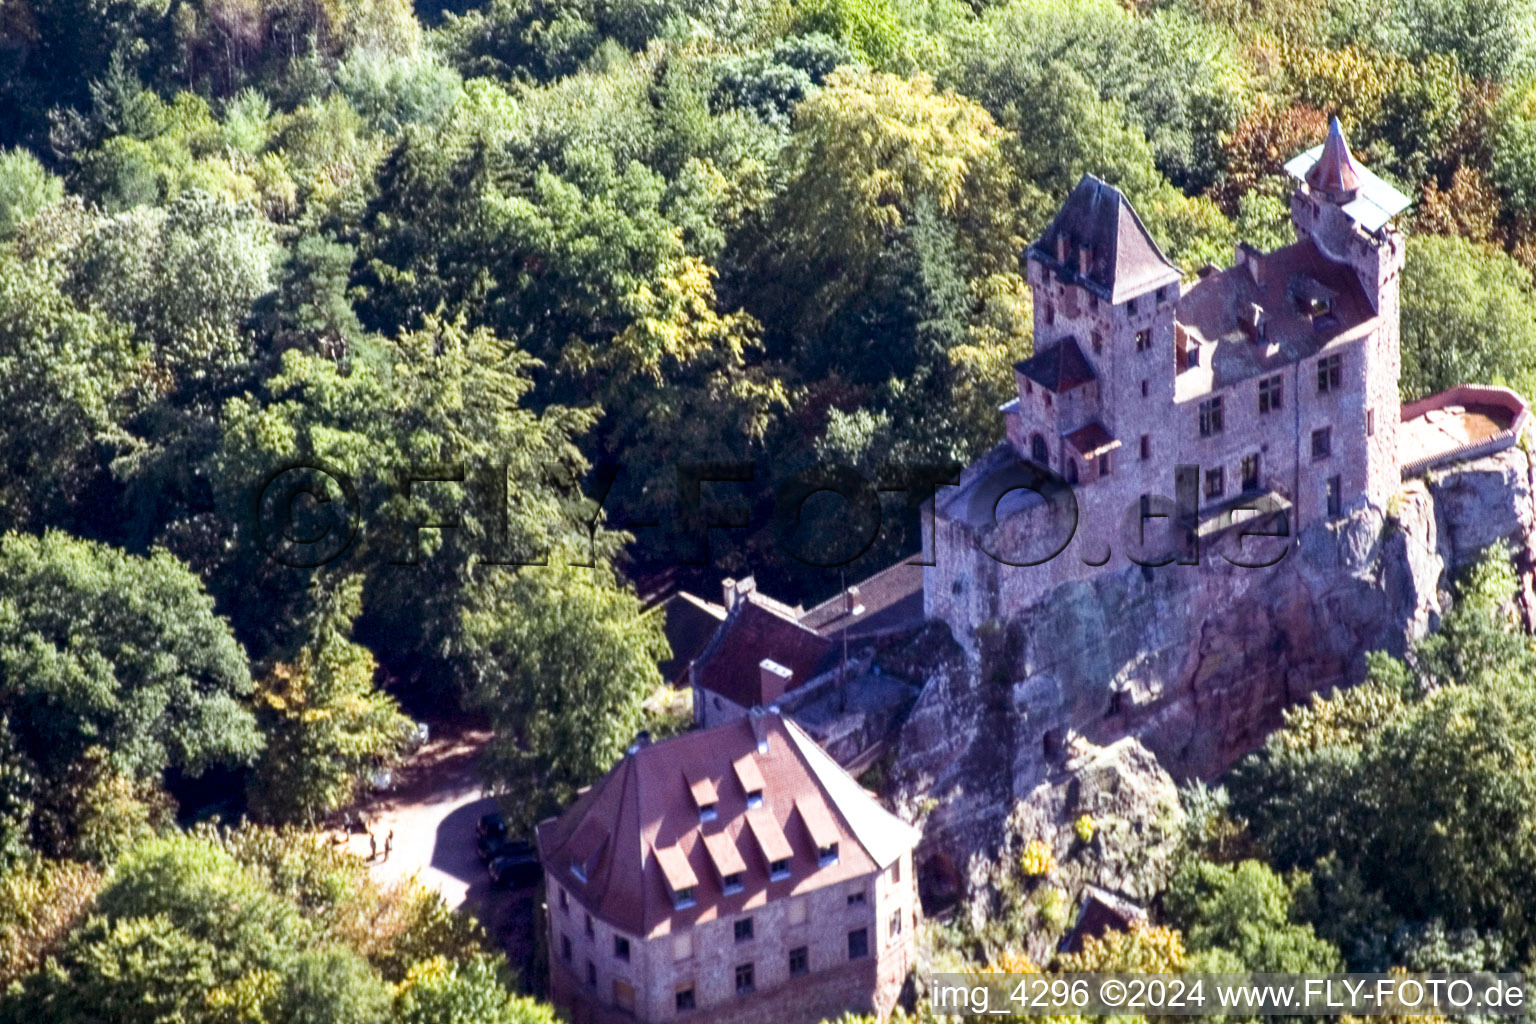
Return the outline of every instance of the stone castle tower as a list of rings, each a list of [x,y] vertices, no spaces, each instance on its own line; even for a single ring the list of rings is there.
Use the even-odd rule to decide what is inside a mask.
[[[960,604],[972,622],[1036,599],[1058,584],[1150,559],[1151,550],[1190,536],[1215,538],[1256,512],[1283,518],[1287,537],[1367,503],[1383,506],[1401,483],[1397,449],[1399,356],[1398,289],[1405,245],[1389,222],[1409,201],[1354,160],[1336,119],[1325,142],[1286,165],[1298,182],[1290,207],[1298,241],[1268,254],[1239,244],[1231,269],[1206,268],[1190,282],[1160,250],[1121,191],[1086,174],[1025,258],[1034,299],[1035,355],[1014,367],[1018,396],[1003,407],[1007,440],[967,470],[959,488],[938,497],[924,601],[932,617]],[[1075,517],[1039,483],[1042,470],[1071,489]]]

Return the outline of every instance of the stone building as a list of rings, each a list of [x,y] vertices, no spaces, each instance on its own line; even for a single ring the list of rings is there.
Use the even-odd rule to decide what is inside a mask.
[[[1406,198],[1355,161],[1336,120],[1325,142],[1286,165],[1298,182],[1290,206],[1297,242],[1265,254],[1243,243],[1231,269],[1206,268],[1192,283],[1162,254],[1122,192],[1086,175],[1025,259],[1034,300],[1035,355],[1015,366],[1017,397],[1002,407],[1007,439],[966,471],[958,488],[939,494],[925,587],[925,611],[967,635],[976,624],[1037,600],[1059,584],[1132,565],[1191,564],[1217,546],[1237,560],[1265,545],[1260,532],[1293,538],[1311,524],[1338,518],[1367,503],[1382,507],[1399,487],[1399,279],[1405,243],[1389,221],[1409,205]],[[1287,540],[1273,539],[1254,565],[1280,557]]]
[[[537,841],[546,872],[552,998],[578,1024],[624,1020],[738,1022],[816,1021],[849,1012],[888,1014],[912,965],[916,896],[911,855],[919,833],[884,809],[790,720],[760,709],[741,719],[653,744],[640,744],[561,815],[538,826]]]

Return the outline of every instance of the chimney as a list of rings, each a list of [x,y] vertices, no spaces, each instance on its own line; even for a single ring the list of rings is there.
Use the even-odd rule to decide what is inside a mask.
[[[1245,242],[1240,242],[1237,247],[1236,258],[1239,265],[1245,268],[1256,286],[1263,287],[1262,253],[1251,245]]]
[[[1093,250],[1087,246],[1081,246],[1078,250],[1078,271],[1080,276],[1087,277],[1091,268],[1093,259]]]
[[[860,601],[860,589],[856,586],[849,586],[845,592],[845,613],[849,615],[859,615],[864,611],[864,607]]]
[[[777,707],[766,709],[762,707],[754,707],[749,710],[748,717],[754,736],[757,751],[760,755],[769,753],[769,742],[766,724],[766,718],[770,713],[776,716],[779,714]],[[770,663],[765,660],[765,664]]]
[[[755,591],[755,579],[752,575],[740,579],[728,578],[722,581],[723,603],[728,612],[733,611],[746,597],[750,593]]]
[[[637,734],[633,743],[628,749],[628,754],[633,755],[649,747],[652,742],[652,738],[651,733],[647,730],[641,730]]]
[[[1243,318],[1243,329],[1253,342],[1263,344],[1266,340],[1266,317],[1262,307],[1255,303],[1250,303],[1246,314]]]
[[[790,689],[793,679],[792,670],[766,657],[760,663],[760,703],[766,705],[774,703]]]
[[[1070,245],[1070,241],[1065,232],[1057,234],[1056,241],[1056,261],[1065,268],[1068,261],[1068,256]]]

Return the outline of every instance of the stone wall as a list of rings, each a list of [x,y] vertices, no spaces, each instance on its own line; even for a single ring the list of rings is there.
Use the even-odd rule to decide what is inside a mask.
[[[1524,583],[1521,605],[1529,622],[1536,605],[1532,571],[1536,514],[1531,461],[1519,447],[1407,482],[1384,510],[1369,506],[1345,519],[1304,529],[1285,558],[1269,569],[1240,569],[1210,555],[1199,565],[1116,571],[1061,586],[1005,621],[991,620],[978,629],[964,653],[933,673],[904,727],[893,785],[902,811],[927,814],[919,863],[973,882],[983,877],[1009,830],[1031,806],[1068,809],[1060,787],[1083,787],[1070,762],[1095,761],[1095,751],[1129,739],[1154,755],[1157,763],[1135,768],[1136,751],[1117,747],[1126,780],[1168,772],[1176,778],[1213,777],[1260,744],[1281,723],[1281,711],[1311,694],[1356,683],[1363,677],[1367,650],[1402,652],[1410,640],[1434,628],[1448,605],[1453,575],[1494,542],[1510,544]],[[1118,814],[1154,816],[1143,804],[1167,790],[1153,777],[1145,801],[1130,796]],[[1109,782],[1106,800],[1135,786]]]

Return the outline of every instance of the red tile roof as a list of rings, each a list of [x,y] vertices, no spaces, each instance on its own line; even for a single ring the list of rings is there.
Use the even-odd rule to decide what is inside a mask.
[[[1064,436],[1065,440],[1086,459],[1092,459],[1103,453],[1120,447],[1121,443],[1110,435],[1100,422],[1095,421]]]
[[[743,707],[765,706],[782,696],[782,692],[764,692],[761,664],[766,658],[791,671],[788,689],[793,690],[832,666],[837,645],[799,622],[796,613],[754,593],[747,594],[731,612],[713,640],[693,665],[694,683]]]
[[[1360,187],[1360,179],[1339,121],[1336,116],[1331,123],[1329,132],[1318,160],[1307,173],[1305,179],[1309,187],[1321,192],[1333,194],[1353,193]]]
[[[591,913],[621,930],[640,936],[657,935],[760,905],[768,901],[861,877],[886,867],[918,842],[917,831],[880,807],[798,727],[770,711],[711,729],[692,732],[636,750],[576,800],[565,813],[541,824],[536,831],[540,854],[550,877]],[[718,791],[718,819],[702,824],[686,778],[712,778]],[[763,806],[751,809],[733,766],[748,755],[764,777]],[[601,836],[600,855],[583,870],[585,881],[571,869],[590,855],[594,836]],[[837,842],[839,860],[822,867],[816,849]],[[676,910],[671,893],[692,887],[695,904]],[[738,870],[742,873],[742,890],[727,894],[720,879]],[[769,863],[789,859],[789,878],[770,880]]]
[[[1042,387],[1057,393],[1063,393],[1096,380],[1096,374],[1083,353],[1075,338],[1067,337],[1015,365],[1016,370]]]

